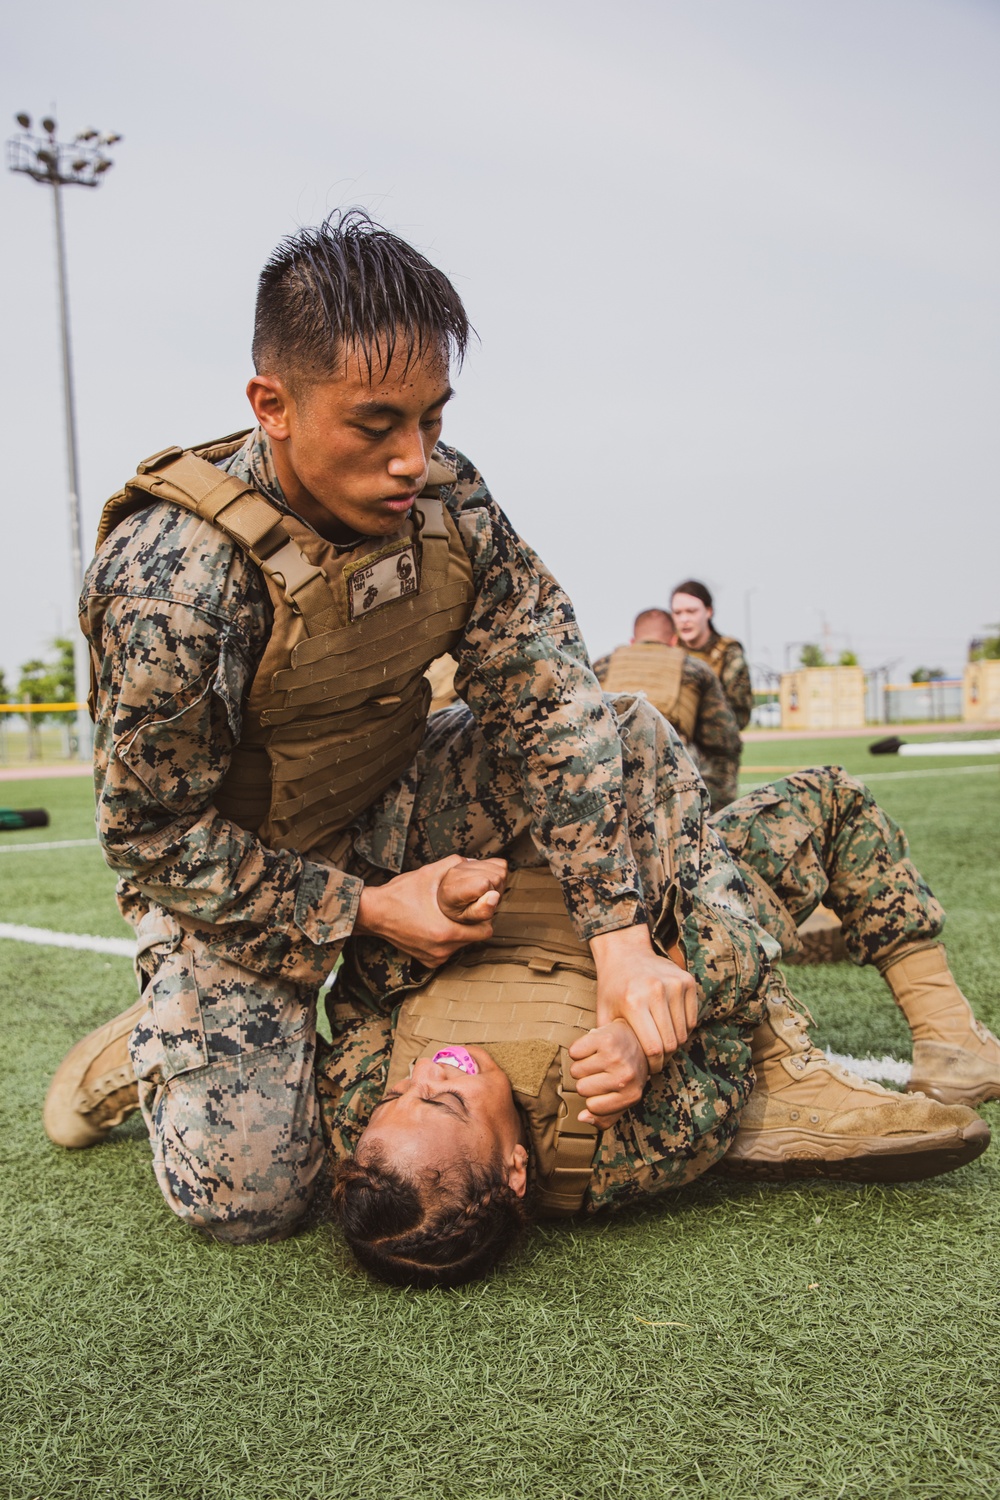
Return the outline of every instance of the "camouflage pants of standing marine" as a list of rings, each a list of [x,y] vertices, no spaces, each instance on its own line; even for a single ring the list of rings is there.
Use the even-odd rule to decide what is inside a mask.
[[[307,1209],[325,1152],[316,1077],[316,990],[261,976],[218,957],[207,933],[155,907],[136,929],[148,1007],[132,1035],[131,1048],[159,1186],[171,1208],[184,1220],[220,1239],[241,1242],[277,1237],[293,1229]],[[744,885],[724,845],[709,824],[705,791],[677,737],[644,700],[614,699],[622,742],[624,786],[631,842],[639,865],[654,941],[664,950],[679,936],[702,995],[702,1022],[698,1040],[656,1087],[669,1097],[660,1133],[650,1128],[645,1154],[666,1154],[677,1172],[691,1173],[692,1159],[723,1154],[752,1086],[747,1036],[761,1013],[763,982],[769,971],[766,942],[751,915]],[[408,870],[456,851],[469,857],[506,853],[513,864],[540,865],[517,769],[487,745],[463,704],[432,717],[416,765],[416,797],[402,864]],[[335,991],[362,1010],[387,1062],[393,1008],[429,973],[383,940],[349,939]],[[368,1069],[369,1090],[353,1091],[352,1126],[361,1129],[384,1086],[377,1067]],[[366,879],[386,879],[352,849],[340,863]]]

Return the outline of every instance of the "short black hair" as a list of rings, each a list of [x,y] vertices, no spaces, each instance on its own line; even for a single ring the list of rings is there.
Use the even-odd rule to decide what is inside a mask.
[[[259,276],[252,357],[257,373],[277,373],[290,378],[322,379],[333,371],[349,346],[358,347],[371,375],[374,357],[388,367],[399,348],[405,357],[404,370],[428,348],[442,347],[461,362],[473,332],[460,297],[447,277],[411,246],[356,208],[332,213],[317,227],[301,229],[278,244]]]
[[[676,585],[671,594],[671,603],[676,594],[681,593],[697,598],[704,604],[707,609],[714,609],[712,594],[704,584],[697,580],[689,579]]]
[[[460,1162],[450,1171],[429,1171],[416,1183],[386,1164],[380,1153],[372,1150],[363,1165],[354,1157],[338,1166],[333,1186],[333,1206],[349,1245],[360,1264],[373,1276],[390,1284],[422,1289],[455,1287],[486,1276],[515,1246],[528,1222],[524,1203],[510,1187],[500,1159],[486,1167]]]

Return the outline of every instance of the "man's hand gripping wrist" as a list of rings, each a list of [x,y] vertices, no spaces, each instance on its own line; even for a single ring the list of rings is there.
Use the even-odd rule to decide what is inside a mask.
[[[653,1074],[661,1072],[666,1058],[685,1042],[698,1021],[698,991],[694,980],[681,965],[654,952],[648,928],[643,923],[597,935],[589,941],[597,972],[597,1019],[599,1028],[619,1019],[627,1023],[634,1033]]]

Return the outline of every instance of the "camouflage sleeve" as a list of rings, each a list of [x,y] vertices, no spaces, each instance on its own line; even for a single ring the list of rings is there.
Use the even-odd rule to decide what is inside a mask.
[[[98,833],[108,862],[118,874],[123,907],[132,895],[219,928],[214,946],[227,958],[262,974],[311,981],[326,977],[335,956],[328,945],[341,942],[353,927],[362,882],[335,869],[267,848],[251,833],[222,817],[212,804],[240,732],[240,706],[268,630],[265,596],[243,555],[216,530],[173,508],[156,506],[120,526],[91,565],[83,592],[83,623],[96,663],[95,770]]]
[[[707,664],[688,655],[684,664],[684,676],[695,685],[699,693],[699,705],[693,736],[693,743],[700,752],[728,757],[739,756],[741,745],[739,728],[719,680]]]
[[[316,1082],[323,1131],[328,1150],[335,1163],[353,1156],[360,1138],[385,1090],[397,1010],[391,1016],[338,1018],[333,1027],[333,1039],[330,1043],[321,1035],[317,1036]]]
[[[458,470],[458,482],[445,493],[472,561],[476,598],[463,637],[454,652],[458,662],[456,686],[483,730],[508,758],[521,764],[524,790],[535,838],[561,884],[568,911],[582,939],[647,920],[640,882],[630,843],[622,784],[621,746],[616,723],[597,682],[568,597],[529,546],[518,537],[472,464],[451,449],[447,455]]]
[[[749,723],[753,707],[753,694],[749,669],[742,647],[738,642],[734,642],[727,650],[720,676],[725,694],[740,729],[744,728]]]

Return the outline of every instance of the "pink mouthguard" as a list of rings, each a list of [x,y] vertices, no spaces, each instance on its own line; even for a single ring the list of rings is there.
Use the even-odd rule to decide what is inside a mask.
[[[432,1060],[435,1063],[454,1067],[469,1075],[478,1075],[478,1066],[468,1050],[461,1046],[449,1046],[435,1053]]]

